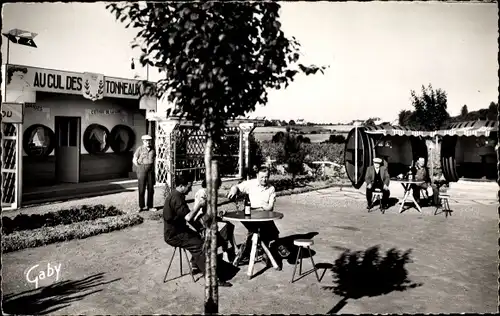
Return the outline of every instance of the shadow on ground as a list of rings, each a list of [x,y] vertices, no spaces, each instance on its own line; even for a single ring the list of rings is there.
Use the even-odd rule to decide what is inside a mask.
[[[408,289],[415,288],[422,285],[422,283],[414,283],[408,279],[408,272],[404,266],[411,261],[411,248],[403,252],[393,248],[388,250],[384,256],[379,255],[379,246],[373,246],[364,251],[352,251],[348,250],[344,251],[336,261],[331,269],[333,277],[334,285],[323,287],[331,291],[335,294],[344,297],[326,314],[334,314],[339,312],[347,303],[349,299],[358,299],[364,297],[370,297],[384,295],[394,291],[404,291]]]
[[[73,302],[81,300],[86,296],[100,292],[102,289],[89,290],[93,288],[120,280],[121,278],[108,281],[103,280],[104,273],[100,273],[77,281],[64,281],[49,286],[27,291],[17,294],[10,294],[3,296],[2,304],[3,306],[3,312],[10,314],[20,314],[24,315],[45,314],[52,313],[68,306]]]

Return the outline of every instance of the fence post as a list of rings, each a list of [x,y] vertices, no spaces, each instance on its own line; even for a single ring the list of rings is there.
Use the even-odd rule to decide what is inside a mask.
[[[156,182],[158,186],[165,186],[166,191],[175,187],[175,158],[176,132],[180,122],[176,120],[157,121],[157,129],[155,143],[157,157],[155,162],[156,176]]]
[[[250,134],[254,129],[256,124],[252,123],[240,123],[239,126],[241,132],[242,130],[243,136],[243,140],[245,145],[244,148],[245,162],[244,167],[247,168],[247,179],[248,177],[248,172],[250,169],[250,147],[249,138]],[[240,152],[240,158],[241,156],[241,150]]]

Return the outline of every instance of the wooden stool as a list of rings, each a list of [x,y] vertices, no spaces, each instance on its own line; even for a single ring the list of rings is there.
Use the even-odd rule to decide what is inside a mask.
[[[317,268],[314,262],[311,251],[310,247],[314,244],[313,240],[309,239],[296,239],[298,240],[294,240],[294,245],[299,247],[297,257],[295,262],[293,274],[290,283],[292,283],[299,279],[306,274],[302,274],[302,248],[307,248],[309,252],[310,257],[313,267],[313,271],[315,272],[318,282],[320,282],[320,280],[319,276],[317,272]],[[300,258],[299,267],[299,277],[298,279],[294,279],[296,271],[297,265],[297,264]]]
[[[189,260],[188,256],[187,251],[186,249],[182,249],[179,247],[175,247],[168,266],[163,282],[165,283],[172,280],[185,276],[187,274],[183,274],[182,263],[182,250],[184,250],[185,257],[188,263],[190,273],[194,282],[196,283],[191,266]],[[180,276],[167,280],[167,278],[173,259],[178,248],[179,250],[179,254],[180,272]]]
[[[452,210],[450,209],[449,202],[450,195],[442,193],[439,197],[442,207],[444,213],[445,213],[447,217],[449,213],[451,215]],[[437,206],[434,214],[435,216],[440,207]]]
[[[382,209],[382,204],[383,192],[379,190],[372,192],[372,200],[371,204],[373,205],[377,199],[379,202],[379,209]]]

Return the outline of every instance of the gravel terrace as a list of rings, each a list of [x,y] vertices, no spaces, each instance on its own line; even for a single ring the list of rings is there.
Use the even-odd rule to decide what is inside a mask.
[[[494,199],[466,200],[461,198],[450,203],[454,211],[452,216],[434,215],[434,208],[426,207],[421,214],[412,208],[399,215],[395,205],[385,213],[366,211],[362,190],[330,188],[312,192],[278,198],[276,208],[285,214],[284,218],[276,222],[282,236],[319,232],[314,238],[315,263],[333,263],[345,249],[363,250],[379,244],[382,253],[393,247],[402,250],[412,249],[412,262],[406,265],[411,281],[422,283],[419,287],[385,295],[346,301],[346,305],[337,309],[337,313],[493,313],[497,311],[498,285],[498,219],[497,204]],[[3,302],[25,308],[14,311],[28,313],[50,312],[57,314],[198,314],[203,312],[204,281],[193,282],[188,276],[163,284],[163,277],[173,249],[163,242],[162,221],[149,219],[140,225],[108,234],[9,253],[3,256],[3,294],[19,294]],[[285,261],[282,271],[268,270],[250,280],[246,276],[245,265],[232,280],[233,288],[219,288],[219,309],[222,314],[264,314],[275,313],[324,314],[331,310],[342,298],[323,288],[332,284],[331,272],[327,271],[319,285],[312,274],[292,284],[289,283],[294,266]],[[24,213],[41,212],[85,204],[109,204],[127,211],[136,211],[136,191],[40,206],[34,209],[23,209]],[[39,264],[38,272],[48,264],[61,264],[60,282],[53,291],[34,290],[34,285],[26,281],[26,272],[34,265]],[[244,232],[240,224],[236,224],[236,240],[241,241]],[[56,280],[53,276],[40,282],[40,286],[53,284]],[[178,273],[178,261],[174,260],[171,273]],[[256,263],[255,273],[263,268],[262,263]],[[157,196],[155,205],[161,205],[161,196]],[[311,263],[305,258],[305,270]],[[232,203],[221,208],[233,208]]]

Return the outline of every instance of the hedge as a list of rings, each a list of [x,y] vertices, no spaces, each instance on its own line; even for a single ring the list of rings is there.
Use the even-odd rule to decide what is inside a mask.
[[[124,215],[112,216],[77,222],[66,225],[60,225],[52,227],[46,227],[30,230],[15,231],[9,235],[3,236],[2,241],[3,252],[10,252],[27,248],[36,247],[74,239],[82,239],[104,233],[106,233],[140,224],[145,220],[138,214],[126,214]]]
[[[84,205],[79,208],[65,209],[54,212],[50,212],[42,214],[34,214],[30,215],[24,214],[20,214],[13,218],[3,216],[2,219],[3,222],[2,229],[3,236],[11,234],[17,231],[31,230],[46,227],[52,227],[60,225],[68,225],[76,222],[87,221],[113,216],[123,215],[124,213],[113,206],[107,207],[101,204],[100,205],[90,206]]]
[[[345,144],[317,143],[303,143],[302,146],[308,156],[306,159],[309,161],[313,161],[322,160],[325,158],[330,161],[335,162],[342,165],[344,164],[344,154]],[[283,143],[274,143],[270,141],[261,141],[260,145],[263,157],[271,156],[271,159],[277,159],[280,155],[283,150]],[[279,160],[277,163],[281,163]]]

